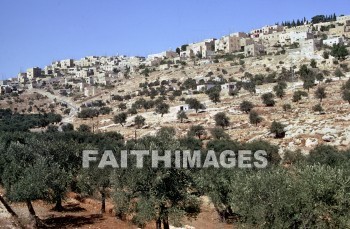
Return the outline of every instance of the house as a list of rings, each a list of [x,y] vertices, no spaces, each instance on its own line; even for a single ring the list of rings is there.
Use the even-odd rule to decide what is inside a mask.
[[[223,36],[221,39],[215,40],[215,52],[219,52],[220,51],[224,53],[231,53],[236,51],[240,51],[241,47],[240,44],[240,37],[229,35],[231,36]]]
[[[349,20],[350,20],[350,15],[345,15],[341,16],[338,16],[336,21],[339,23],[344,23]]]
[[[35,67],[27,69],[27,78],[30,80],[34,78],[42,76],[41,75],[41,68],[38,67]]]
[[[188,51],[191,53],[185,53],[186,57],[191,57],[194,55],[195,55],[202,58],[207,58],[215,54],[215,40],[217,39],[208,39],[201,42],[189,44],[186,48],[186,51]],[[181,52],[180,55],[181,57]]]
[[[329,46],[337,45],[338,44],[342,44],[344,41],[342,37],[333,37],[335,38],[330,38],[323,40],[323,44]]]
[[[250,38],[241,38],[240,41],[240,51],[244,51],[245,47],[249,45],[254,44],[254,39]]]
[[[64,60],[61,60],[60,62],[62,70],[63,69],[65,69],[70,68],[74,66],[74,60],[72,59],[68,59]]]
[[[230,83],[226,83],[221,85],[221,91],[224,91],[231,92],[237,89],[236,84],[237,83],[232,82]]]
[[[178,53],[170,50],[169,51],[165,51],[160,53],[148,55],[147,59],[152,59],[156,58],[165,59],[172,59],[179,56]]]
[[[314,38],[314,37],[313,33],[307,32],[291,32],[290,35],[290,40],[291,44],[295,43],[299,43],[301,41]]]
[[[316,50],[316,43],[315,39],[306,39],[308,40],[304,40],[300,42],[301,52],[302,55],[306,56],[310,56],[314,55],[314,54]]]
[[[245,57],[246,56],[258,56],[264,54],[265,54],[265,49],[263,45],[259,43],[255,43],[250,45],[249,45],[244,48]]]
[[[182,111],[186,112],[190,109],[188,104],[182,104],[184,105],[180,105],[175,107],[175,111],[176,113],[180,111]]]

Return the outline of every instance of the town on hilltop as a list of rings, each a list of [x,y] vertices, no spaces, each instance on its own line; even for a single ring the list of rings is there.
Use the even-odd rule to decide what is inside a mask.
[[[194,43],[180,45],[174,50],[169,50],[146,56],[86,56],[79,60],[72,59],[58,60],[44,67],[32,67],[12,78],[0,81],[0,228],[155,228],[160,229],[243,228],[350,228],[350,185],[349,181],[350,155],[350,15],[316,15],[309,20],[305,18],[278,23],[244,32],[236,32],[217,39],[213,38]],[[97,161],[105,156],[89,157],[92,167],[84,168],[82,152],[91,149],[110,152],[121,157],[120,150],[149,149],[166,154],[168,150],[201,151],[197,158],[188,156],[188,163],[194,165],[206,155],[229,151],[264,151],[267,164],[265,168],[257,167],[240,169],[240,154],[220,154],[220,162],[226,162],[226,167],[214,168],[188,167],[187,162],[179,169],[157,167],[145,156],[148,167],[138,168],[135,161],[129,160],[127,167],[101,169]],[[249,156],[244,159],[256,163],[255,158]]]

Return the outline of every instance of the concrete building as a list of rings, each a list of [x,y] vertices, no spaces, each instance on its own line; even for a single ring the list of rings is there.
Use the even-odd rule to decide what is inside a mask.
[[[350,15],[343,15],[345,16],[341,16],[337,17],[337,20],[336,21],[340,23],[344,23],[349,20],[350,20]]]
[[[65,59],[67,60],[62,60],[60,61],[61,67],[61,68],[65,69],[70,68],[74,66],[74,60],[72,59]]]
[[[265,50],[264,45],[257,43],[253,43],[255,44],[247,45],[244,50],[245,56],[257,56],[265,54]]]
[[[241,48],[240,41],[241,38],[237,36],[233,36],[229,35],[231,36],[223,36],[221,39],[215,40],[215,52],[231,53],[233,52],[240,51]]]
[[[315,39],[306,39],[308,40],[304,40],[300,42],[301,54],[304,56],[313,56],[316,50],[316,43]]]
[[[33,67],[35,68],[31,68],[27,69],[27,78],[30,80],[34,78],[42,76],[41,75],[41,68],[37,67]]]
[[[192,57],[192,54],[197,56],[201,56],[203,58],[207,58],[212,55],[214,55],[215,49],[215,39],[208,39],[201,42],[189,44],[186,49],[186,51],[190,51],[189,56]],[[186,52],[186,57],[188,57]],[[191,51],[192,49],[192,53]]]
[[[323,44],[328,46],[332,46],[334,45],[343,43],[344,41],[342,37],[333,37],[335,38],[330,38],[323,40]]]
[[[160,53],[148,55],[147,59],[161,58],[162,59],[171,59],[179,56],[178,53],[177,53],[173,51],[169,50],[170,51],[165,51]]]
[[[254,39],[250,38],[243,38],[241,39],[240,40],[240,47],[241,45],[240,51],[244,51],[245,47],[249,45],[254,44]]]
[[[305,32],[291,32],[290,37],[291,44],[296,43],[300,43],[301,41],[314,38],[314,37],[313,33]]]

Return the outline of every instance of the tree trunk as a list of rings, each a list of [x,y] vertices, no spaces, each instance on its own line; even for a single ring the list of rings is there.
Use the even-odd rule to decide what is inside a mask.
[[[0,196],[0,201],[4,206],[9,213],[14,217],[18,218],[18,217],[17,215],[9,205],[1,195]]]
[[[26,202],[28,210],[31,216],[33,216],[35,219],[36,215],[35,211],[30,200],[28,199]]]
[[[169,225],[168,216],[166,215],[163,219],[163,225],[164,229],[170,229]]]
[[[56,204],[54,208],[54,210],[59,212],[64,210],[64,209],[62,205],[62,199],[60,194],[57,194],[56,197]]]
[[[106,211],[106,196],[105,189],[104,187],[101,191],[101,199],[102,197],[101,202],[101,212],[103,215]]]
[[[159,217],[156,221],[156,229],[161,229],[161,220]]]
[[[32,217],[35,223],[35,227],[41,227],[46,225],[44,224],[43,223],[39,218],[36,214],[36,213],[32,205],[31,200],[27,199],[26,202],[27,207],[31,217]]]

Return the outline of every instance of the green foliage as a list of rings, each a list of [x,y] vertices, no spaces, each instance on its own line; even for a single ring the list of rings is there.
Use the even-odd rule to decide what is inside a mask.
[[[113,119],[114,123],[121,124],[123,127],[126,122],[127,117],[127,113],[126,112],[122,112],[120,113],[116,115],[115,115]]]
[[[283,106],[282,106],[284,111],[286,112],[287,111],[291,110],[291,108],[292,108],[290,104],[283,104]]]
[[[324,75],[320,72],[318,73],[317,73],[315,77],[316,77],[316,81],[317,79],[320,83],[321,82],[324,80]]]
[[[128,109],[127,108],[126,103],[120,103],[118,106],[119,109],[122,110]]]
[[[74,126],[72,125],[74,124],[68,123],[64,125],[61,126],[63,127],[61,127],[63,132],[72,131],[74,131]]]
[[[246,113],[248,114],[254,107],[253,103],[250,102],[246,100],[245,100],[241,102],[240,105],[240,109],[241,111]]]
[[[91,132],[91,127],[85,124],[81,124],[78,128],[77,131],[80,132],[87,132],[87,133]]]
[[[350,89],[344,89],[342,92],[342,99],[348,102],[349,102],[350,105]]]
[[[226,133],[225,132],[222,128],[218,128],[216,127],[211,129],[210,128],[210,133],[213,138],[216,139],[220,140],[221,139],[230,139],[230,136]]]
[[[344,74],[341,70],[340,68],[337,68],[334,73],[336,77],[339,77],[340,78],[344,76]]]
[[[267,106],[273,106],[275,105],[274,96],[271,92],[269,92],[264,94],[261,96],[261,100],[262,99],[264,104]]]
[[[279,82],[278,83],[278,84],[273,87],[274,93],[275,91],[276,96],[282,99],[284,97],[285,93],[284,89],[288,88],[287,87],[287,84],[285,82],[281,81]]]
[[[161,114],[161,116],[162,118],[164,114],[169,113],[169,105],[166,103],[163,102],[159,103],[156,107],[156,112],[160,114]]]
[[[334,44],[331,51],[331,55],[337,58],[339,59],[337,60],[344,59],[345,59],[346,56],[349,55],[348,51],[345,45],[341,44]]]
[[[182,123],[184,119],[188,119],[187,115],[186,115],[185,111],[180,111],[182,110],[178,111],[177,115],[177,119],[180,120],[181,124]]]
[[[324,110],[321,104],[316,104],[316,105],[312,107],[313,111],[315,112],[319,112],[320,113],[324,111]]]
[[[99,113],[100,112],[96,109],[92,108],[85,108],[81,110],[78,114],[78,118],[91,118],[91,119],[95,117],[98,117]]]
[[[319,101],[322,102],[322,99],[326,98],[326,94],[325,87],[318,87],[315,92],[315,97],[321,100]]]
[[[294,102],[298,102],[303,98],[301,97],[305,97],[308,96],[307,92],[298,90],[299,91],[296,91],[294,92],[292,101]]]
[[[223,128],[228,127],[230,123],[229,119],[224,112],[220,112],[216,114],[215,114],[214,118],[216,125],[217,126],[221,126]]]
[[[218,86],[214,86],[216,87],[213,87],[206,91],[206,93],[208,96],[210,100],[216,104],[219,102],[220,102],[220,94],[221,88]]]
[[[346,228],[349,224],[349,218],[343,216],[348,214],[349,194],[347,191],[349,185],[345,180],[347,179],[344,171],[324,166],[308,166],[299,168],[292,172],[282,168],[278,168],[270,170],[262,170],[255,173],[240,172],[236,173],[235,179],[241,182],[232,182],[229,188],[230,192],[230,207],[236,210],[242,220],[238,223],[243,227],[256,228]],[[329,209],[338,209],[333,211]]]
[[[190,129],[187,134],[190,137],[197,136],[199,140],[200,139],[202,138],[200,137],[206,134],[206,132],[205,128],[201,125],[194,125],[190,127]]]
[[[24,114],[14,113],[13,115],[10,109],[0,109],[0,132],[5,131],[3,132],[25,131],[29,131],[29,129],[37,127],[45,127],[51,124],[57,123],[61,121],[62,119],[61,115],[52,113],[36,114]]]
[[[201,103],[200,102],[198,99],[194,98],[189,98],[184,101],[189,105],[190,110],[191,109],[195,109],[196,113],[197,113],[199,109],[204,109],[204,105]]]
[[[138,115],[134,118],[134,122],[137,128],[140,128],[145,125],[145,118],[143,116],[139,115]]]
[[[261,122],[263,121],[263,118],[259,116],[259,115],[256,111],[252,110],[251,112],[250,110],[249,117],[250,123],[256,125],[256,126]]]
[[[317,66],[317,61],[316,63],[315,59],[311,59],[310,65],[312,68],[316,68]]]
[[[283,138],[285,134],[285,129],[284,131],[285,126],[279,122],[273,121],[270,128],[270,132],[275,134],[275,138]]]

